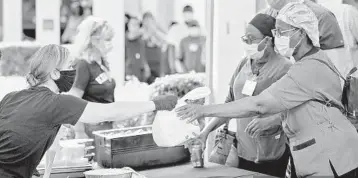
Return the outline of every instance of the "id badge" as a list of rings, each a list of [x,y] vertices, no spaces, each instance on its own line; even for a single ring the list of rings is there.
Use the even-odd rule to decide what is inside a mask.
[[[103,84],[104,82],[108,80],[108,78],[106,74],[104,73],[100,74],[96,79],[96,80],[99,84]]]
[[[246,80],[246,81],[242,90],[242,94],[249,96],[252,96],[256,87],[257,83],[255,80]]]

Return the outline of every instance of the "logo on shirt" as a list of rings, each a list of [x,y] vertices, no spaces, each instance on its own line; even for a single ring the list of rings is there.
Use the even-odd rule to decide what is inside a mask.
[[[195,52],[198,51],[199,46],[196,44],[193,43],[189,45],[189,49],[191,52]]]
[[[138,53],[136,53],[135,56],[136,59],[140,59],[140,54]]]

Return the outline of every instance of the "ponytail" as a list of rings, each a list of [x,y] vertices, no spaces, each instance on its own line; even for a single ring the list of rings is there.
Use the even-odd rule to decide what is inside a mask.
[[[31,55],[30,64],[30,72],[26,75],[26,80],[30,87],[35,87],[43,84],[49,80],[49,77],[50,73],[58,67],[62,67],[63,64],[67,59],[69,55],[69,51],[65,48],[61,46],[53,44],[52,44],[41,47],[32,57]]]

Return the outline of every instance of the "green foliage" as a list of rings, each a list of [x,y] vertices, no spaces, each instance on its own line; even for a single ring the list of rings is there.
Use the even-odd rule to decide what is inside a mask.
[[[190,91],[196,88],[201,87],[205,85],[205,73],[188,73],[186,74],[178,74],[170,75],[160,78],[159,78],[149,87],[152,87],[153,91],[152,95],[151,96],[152,98],[159,95],[169,94],[173,94],[179,97],[180,98]]]

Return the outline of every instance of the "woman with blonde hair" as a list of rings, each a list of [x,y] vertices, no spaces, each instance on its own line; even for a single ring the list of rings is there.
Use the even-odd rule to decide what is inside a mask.
[[[114,93],[116,85],[115,80],[111,77],[110,72],[109,63],[106,56],[112,49],[112,45],[111,41],[114,35],[114,32],[111,26],[104,20],[93,16],[89,16],[78,26],[74,44],[76,48],[75,61],[72,62],[72,66],[76,71],[76,76],[71,90],[67,93],[88,101],[102,103],[110,103],[114,102]],[[101,130],[112,129],[112,122],[103,122],[105,123],[94,124],[76,125],[77,133],[84,133],[84,131],[89,138],[94,138],[93,131]],[[82,138],[87,136],[78,136]]]
[[[30,60],[29,73],[26,78],[30,87],[24,90],[12,92],[6,95],[0,102],[0,177],[19,178],[26,178],[31,177],[43,156],[52,144],[62,124],[69,124],[74,125],[78,122],[89,123],[95,123],[107,121],[118,121],[127,119],[140,114],[157,110],[169,110],[173,109],[177,102],[177,97],[173,96],[159,96],[152,101],[140,102],[115,102],[107,104],[102,104],[93,102],[89,102],[74,96],[62,94],[58,94],[59,90],[58,83],[64,82],[61,76],[61,71],[68,56],[69,51],[65,48],[57,45],[46,45],[37,51]]]

